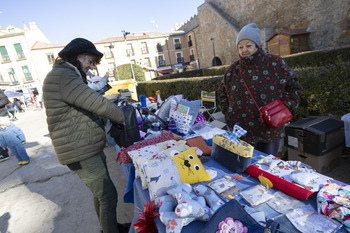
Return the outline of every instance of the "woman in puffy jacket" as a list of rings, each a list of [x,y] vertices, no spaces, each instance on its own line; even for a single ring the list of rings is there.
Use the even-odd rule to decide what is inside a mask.
[[[96,48],[92,42],[82,38],[76,38],[69,43],[60,51],[51,71],[48,74],[44,81],[43,88],[43,97],[47,118],[47,122],[50,135],[59,162],[74,171],[93,193],[94,201],[94,206],[104,233],[117,232],[120,227],[117,223],[116,217],[117,193],[116,189],[109,175],[106,164],[106,158],[103,150],[106,143],[106,136],[103,123],[101,117],[109,119],[113,122],[118,123],[124,123],[124,116],[122,110],[114,104],[87,86],[86,74],[89,69],[93,69],[100,61],[103,56]]]

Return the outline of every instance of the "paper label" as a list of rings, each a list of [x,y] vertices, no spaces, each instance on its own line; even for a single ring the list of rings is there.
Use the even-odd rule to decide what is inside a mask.
[[[290,136],[288,136],[288,145],[292,146],[296,148],[298,148],[298,138]]]

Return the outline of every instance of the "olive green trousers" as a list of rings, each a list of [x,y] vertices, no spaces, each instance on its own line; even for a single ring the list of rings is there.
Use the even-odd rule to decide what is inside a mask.
[[[106,156],[102,150],[101,153],[88,159],[67,166],[75,172],[84,183],[91,191],[93,195],[94,203],[94,207],[99,220],[101,226],[104,233],[118,233],[116,216],[117,216],[116,208],[117,206],[118,196],[117,191],[109,175],[106,162]]]

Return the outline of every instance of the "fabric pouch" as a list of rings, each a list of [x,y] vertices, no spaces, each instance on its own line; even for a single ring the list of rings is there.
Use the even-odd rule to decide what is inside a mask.
[[[233,172],[240,173],[244,172],[251,163],[251,158],[253,154],[254,147],[247,143],[239,139],[242,145],[239,145],[219,135],[214,135],[213,139],[212,154],[211,153],[212,158]]]

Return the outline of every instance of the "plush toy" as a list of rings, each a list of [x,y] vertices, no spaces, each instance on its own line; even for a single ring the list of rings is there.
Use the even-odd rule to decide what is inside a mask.
[[[181,218],[175,215],[174,209],[177,204],[177,202],[172,196],[168,195],[164,195],[155,199],[156,204],[159,208],[160,219],[163,224],[165,224],[166,228],[166,233],[180,233],[183,227],[187,225],[196,219],[195,217]]]
[[[168,188],[166,192],[170,195],[166,195],[156,198],[155,201],[159,208],[160,219],[166,226],[166,233],[180,233],[183,227],[196,220],[208,221],[217,209],[218,202],[217,199],[221,199],[214,193],[207,197],[195,194],[191,185],[186,183]],[[215,210],[208,207],[205,200],[211,200],[215,200],[213,202],[217,203],[216,205],[211,204],[211,206],[215,207]]]
[[[210,210],[206,205],[206,203],[203,197],[196,197],[195,195],[195,199],[190,196],[192,189],[191,185],[187,184],[183,184],[178,186],[172,187],[170,187],[166,192],[174,198],[175,198],[178,204],[175,209],[175,213],[178,217],[183,218],[190,217],[194,217],[198,219],[209,219]]]
[[[209,205],[213,213],[223,205],[224,205],[224,203],[215,193],[212,189],[203,185],[195,185],[193,188],[194,192],[198,195],[200,196],[204,196],[204,197]]]

